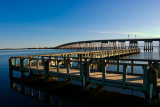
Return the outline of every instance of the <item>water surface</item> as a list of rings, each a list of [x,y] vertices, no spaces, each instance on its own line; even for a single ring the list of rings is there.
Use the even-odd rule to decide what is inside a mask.
[[[9,70],[8,59],[12,56],[16,56],[33,55],[44,54],[59,53],[74,52],[78,50],[57,50],[53,49],[49,50],[40,50],[36,49],[38,50],[0,50],[0,107],[9,107],[13,106],[20,107],[29,107],[27,106],[34,107],[41,107],[46,106],[44,107],[48,107],[52,106],[44,102],[42,102],[38,100],[31,98],[28,96],[26,96],[15,91],[11,90],[10,85]],[[146,52],[146,53],[142,51],[140,54],[138,54],[126,57],[124,58],[139,59],[160,59],[160,57],[158,49],[155,49],[154,52]],[[120,95],[116,96],[116,94],[112,93],[111,95],[111,93],[103,92],[103,94],[106,93],[105,94],[110,96],[112,100],[109,100],[109,102],[114,101],[114,97],[115,98],[123,97],[127,99],[128,96]],[[72,101],[71,105],[76,107],[77,106],[83,106],[83,104],[77,104],[73,102]],[[143,105],[143,100],[141,99],[140,98],[139,102],[140,100],[139,105],[141,101]],[[63,103],[62,106],[66,107],[66,103]],[[116,101],[121,101],[121,99],[116,99]],[[101,99],[103,101],[105,102],[105,99]],[[133,97],[132,97],[130,98],[137,99]],[[96,94],[100,96],[102,95],[98,94]],[[72,86],[70,87],[75,87],[73,86]],[[78,89],[77,86],[76,88]],[[93,92],[94,93],[97,91]],[[52,97],[54,97],[53,95]],[[57,104],[56,106],[58,106]],[[106,96],[105,97],[106,99]]]

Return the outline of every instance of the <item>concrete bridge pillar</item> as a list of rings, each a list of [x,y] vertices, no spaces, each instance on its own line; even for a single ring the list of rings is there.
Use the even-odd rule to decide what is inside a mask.
[[[129,43],[129,47],[127,48],[131,49],[135,49],[138,48],[138,42],[136,41],[130,41]]]
[[[121,42],[123,41],[119,42],[118,43],[118,49],[126,49],[126,45],[125,41]]]
[[[144,44],[144,51],[153,51],[153,41],[145,41]]]
[[[109,48],[112,49],[117,49],[117,46],[116,41],[114,42],[109,42]]]

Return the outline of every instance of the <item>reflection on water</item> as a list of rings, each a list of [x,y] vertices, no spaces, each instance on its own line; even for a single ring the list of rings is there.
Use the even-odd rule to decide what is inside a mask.
[[[89,92],[88,90],[87,92],[82,91],[82,87],[77,85],[73,85],[71,81],[63,81],[59,82],[56,78],[50,82],[45,82],[45,81],[42,77],[41,79],[38,77],[26,77],[24,78],[10,78],[10,88],[15,92],[26,96],[27,97],[31,98],[44,103],[45,104],[56,107],[91,107],[89,106],[96,107],[101,107],[105,105],[105,106],[112,107],[117,105],[118,104],[126,106],[134,107],[135,106],[138,104],[140,106],[147,106],[147,105],[143,98],[135,97],[137,96],[118,94],[120,93],[107,91],[102,87],[100,86],[94,87],[93,85]]]
[[[30,80],[26,79],[25,81],[22,81],[21,78],[17,79],[13,79],[9,80],[9,72],[8,59],[12,56],[21,56],[28,55],[43,54],[56,53],[60,53],[73,52],[78,50],[56,50],[52,49],[54,50],[6,50],[0,51],[0,103],[0,107],[9,107],[13,106],[20,107],[29,107],[27,106],[34,107],[41,107],[60,106],[64,107],[69,106],[73,107],[86,106],[86,107],[91,106],[95,107],[94,106],[98,107],[107,106],[111,105],[112,107],[116,105],[128,106],[128,107],[132,106],[134,107],[138,105],[139,106],[144,106],[145,102],[143,98],[136,97],[131,95],[125,95],[113,92],[114,90],[111,88],[107,88],[107,90],[111,90],[109,92],[97,87],[93,85],[89,92],[82,92],[81,86],[77,85],[74,85],[70,83],[59,82],[49,83],[45,83],[43,79],[39,80],[31,78]],[[133,56],[124,57],[122,58],[145,59],[160,59],[159,50],[155,48],[153,52],[148,52],[146,53],[142,50],[140,54],[132,55]],[[109,70],[117,69],[118,68],[111,65],[109,66],[112,68],[106,68]],[[138,71],[137,69],[143,69],[141,68],[136,68],[134,69]],[[122,70],[122,68],[120,65],[120,70]],[[128,68],[128,73],[130,69],[131,68]],[[125,89],[124,92],[126,92]],[[121,89],[116,89],[119,90]]]

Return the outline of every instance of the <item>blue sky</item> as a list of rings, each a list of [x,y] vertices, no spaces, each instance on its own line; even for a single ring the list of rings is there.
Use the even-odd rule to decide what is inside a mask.
[[[138,38],[145,38],[160,37],[160,0],[0,0],[0,48],[11,48],[44,47],[52,47],[60,45],[65,43],[78,41],[89,40],[127,38],[130,34],[130,38],[134,38],[136,34]]]

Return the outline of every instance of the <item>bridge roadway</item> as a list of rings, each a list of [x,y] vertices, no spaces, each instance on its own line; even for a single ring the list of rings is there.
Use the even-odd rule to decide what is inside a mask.
[[[107,48],[112,49],[126,49],[127,45],[126,47],[126,42],[129,42],[129,44],[128,48],[132,49],[133,48],[138,48],[138,42],[144,42],[144,50],[152,51],[153,49],[153,41],[158,41],[159,43],[159,48],[160,46],[160,38],[139,38],[135,39],[117,39],[101,40],[95,40],[81,41],[68,43],[60,45],[54,48],[59,49],[91,49],[89,48],[94,49],[103,49]]]
[[[10,72],[10,76],[13,77],[13,70],[17,71],[21,71],[22,77],[25,76],[26,71],[27,72],[31,73],[29,74],[44,75],[44,76],[48,82],[53,77],[64,78],[70,80],[76,80],[81,82],[84,90],[88,90],[89,84],[96,84],[100,85],[116,87],[133,90],[144,92],[149,98],[155,98],[155,93],[159,95],[160,89],[159,90],[160,84],[160,79],[156,77],[160,77],[160,72],[159,68],[160,60],[137,59],[117,59],[125,55],[137,54],[141,51],[138,49],[119,49],[119,50],[99,51],[80,52],[70,53],[51,54],[35,56],[25,56],[11,57],[9,60]],[[139,71],[137,74],[134,68],[137,67],[141,67],[141,74]],[[111,65],[112,66],[117,69],[113,71],[108,70],[108,69]],[[155,68],[152,71],[147,68]],[[129,69],[130,66],[130,72],[127,72]],[[120,53],[121,51],[121,54],[114,54],[116,53]],[[153,84],[153,88],[152,85],[149,84]],[[156,81],[151,81],[154,80]]]

